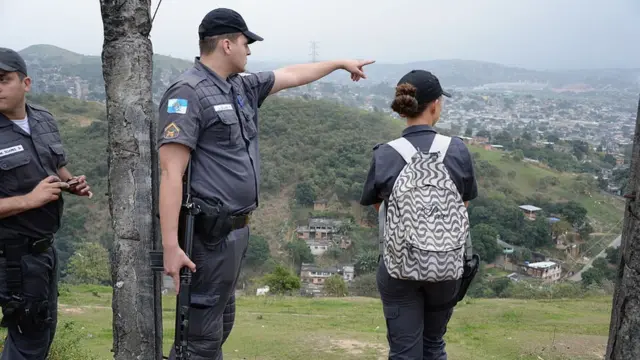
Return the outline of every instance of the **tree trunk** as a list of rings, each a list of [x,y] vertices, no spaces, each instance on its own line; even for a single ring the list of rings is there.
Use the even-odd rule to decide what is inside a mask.
[[[621,244],[621,254],[618,264],[618,270],[614,295],[609,337],[605,360],[635,360],[640,358],[640,103],[639,101],[634,140],[630,176],[630,182],[632,190],[635,194],[632,199],[627,200]]]
[[[157,182],[154,148],[155,144],[152,96],[152,46],[149,35],[151,29],[150,0],[100,0],[104,34],[102,61],[106,95],[106,106],[109,129],[108,182],[110,211],[114,233],[112,266],[113,290],[113,351],[115,360],[156,360],[162,358],[161,327],[155,327],[162,322],[156,320],[162,315],[159,310],[161,274],[153,272],[149,265],[149,250],[156,248],[158,243],[156,214]]]

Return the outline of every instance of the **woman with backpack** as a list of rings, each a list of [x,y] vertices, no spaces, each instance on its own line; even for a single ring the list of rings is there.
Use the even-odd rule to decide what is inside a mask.
[[[469,230],[467,210],[468,202],[477,196],[477,186],[470,152],[460,138],[439,135],[434,128],[440,117],[444,97],[450,97],[433,74],[423,70],[412,70],[398,82],[391,108],[407,121],[407,125],[400,138],[374,147],[373,157],[360,202],[364,206],[372,205],[380,211],[381,227],[381,259],[376,277],[386,322],[389,347],[389,360],[447,360],[444,336],[455,305],[465,293],[469,282],[467,262],[471,252],[467,242]]]

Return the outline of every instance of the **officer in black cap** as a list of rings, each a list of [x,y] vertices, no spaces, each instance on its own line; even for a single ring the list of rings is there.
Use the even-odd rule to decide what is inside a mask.
[[[1,326],[9,328],[0,359],[21,360],[46,359],[53,339],[57,322],[58,263],[56,250],[53,244],[55,234],[59,228],[63,209],[62,190],[81,196],[91,196],[85,176],[73,177],[66,168],[67,160],[56,123],[51,113],[45,109],[26,102],[26,93],[30,90],[31,80],[28,76],[26,64],[18,53],[10,49],[0,48],[0,302],[3,314]]]
[[[389,347],[389,359],[446,359],[444,336],[453,308],[442,309],[444,304],[448,304],[457,297],[462,281],[453,281],[437,283],[413,281],[398,279],[390,276],[384,261],[380,261],[377,273],[377,286],[382,300],[387,327]],[[407,126],[401,135],[414,147],[409,149],[433,150],[437,132],[433,126],[439,121],[444,97],[452,97],[449,93],[443,90],[438,79],[430,72],[422,70],[412,70],[398,81],[391,108],[407,121]],[[360,203],[365,206],[372,205],[378,210],[382,202],[388,201],[397,178],[406,164],[404,157],[388,143],[374,146],[371,165],[363,187]],[[447,138],[439,136],[436,145],[443,144],[442,148],[444,155],[443,162],[465,205],[476,197],[478,192],[472,159],[468,149],[460,138],[452,137],[447,145]]]
[[[365,77],[363,67],[374,62],[355,60],[330,61],[289,66],[273,71],[245,73],[247,58],[251,53],[248,45],[264,39],[250,31],[241,15],[230,9],[219,8],[208,13],[199,26],[200,56],[195,58],[194,66],[185,72],[169,86],[160,102],[158,144],[161,173],[159,202],[165,273],[173,277],[175,286],[179,291],[179,271],[184,265],[195,271],[193,275],[190,316],[189,351],[193,360],[222,358],[221,349],[234,324],[235,308],[234,291],[242,260],[247,248],[249,235],[248,222],[252,211],[258,207],[260,182],[260,160],[258,144],[258,109],[267,97],[281,90],[310,83],[340,69],[348,71],[353,82]],[[182,178],[190,157],[192,161],[191,191],[194,196],[228,209],[230,216],[216,221],[229,222],[230,232],[217,234],[215,226],[196,226],[191,261],[178,244],[178,220],[181,207]]]

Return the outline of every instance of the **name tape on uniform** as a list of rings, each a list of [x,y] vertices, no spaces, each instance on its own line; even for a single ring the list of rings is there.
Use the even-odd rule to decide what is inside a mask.
[[[186,114],[188,105],[188,100],[184,99],[169,99],[167,104],[167,112],[170,113],[182,114]]]
[[[221,105],[216,105],[215,104],[214,109],[216,112],[221,111],[229,110],[233,110],[233,106],[230,104],[219,104]]]
[[[2,157],[16,153],[18,153],[24,151],[24,149],[22,145],[18,145],[16,146],[15,146],[3,149],[0,149],[0,157]]]

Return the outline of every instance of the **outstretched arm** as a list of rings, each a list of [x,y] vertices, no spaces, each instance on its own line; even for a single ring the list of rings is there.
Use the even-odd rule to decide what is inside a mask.
[[[275,77],[275,82],[269,94],[273,94],[284,89],[301,86],[313,82],[322,78],[337,70],[342,69],[351,73],[351,80],[358,81],[362,78],[367,79],[362,67],[376,62],[371,60],[364,61],[354,60],[336,60],[314,63],[310,63],[293,65],[281,68],[274,71]]]

